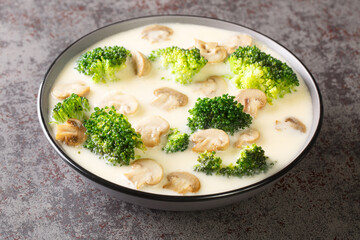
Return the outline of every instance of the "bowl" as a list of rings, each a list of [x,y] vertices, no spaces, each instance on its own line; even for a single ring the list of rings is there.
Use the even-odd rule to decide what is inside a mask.
[[[270,38],[256,31],[241,25],[234,23],[216,19],[196,16],[172,15],[167,16],[154,16],[135,18],[114,23],[96,30],[82,37],[73,43],[60,54],[51,65],[46,74],[40,86],[38,97],[38,103],[37,107],[40,124],[47,139],[63,160],[79,174],[105,192],[121,200],[150,208],[166,210],[184,211],[199,210],[219,207],[234,203],[247,198],[261,191],[265,188],[270,186],[283,176],[297,164],[303,158],[313,145],[319,133],[323,115],[323,108],[320,91],[312,75],[304,65],[297,57],[284,47]],[[78,164],[66,154],[60,145],[51,134],[51,129],[47,119],[49,119],[48,112],[49,99],[48,99],[51,88],[57,76],[68,61],[78,54],[97,42],[111,35],[146,25],[168,23],[179,23],[194,24],[213,27],[228,30],[242,32],[252,36],[276,52],[289,63],[292,67],[303,79],[309,90],[313,107],[313,115],[312,124],[309,128],[309,133],[305,143],[301,151],[291,163],[278,172],[263,180],[251,185],[229,191],[214,194],[183,196],[163,195],[139,191],[118,185],[108,181],[90,172]]]

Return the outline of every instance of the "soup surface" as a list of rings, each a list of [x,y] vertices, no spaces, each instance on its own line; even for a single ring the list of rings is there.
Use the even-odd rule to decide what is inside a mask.
[[[192,171],[199,155],[191,150],[193,142],[185,152],[166,153],[161,150],[166,141],[166,134],[162,136],[160,144],[143,152],[137,149],[136,154],[144,158],[151,158],[157,161],[163,167],[164,176],[160,183],[150,186],[143,186],[139,190],[153,193],[169,195],[179,195],[179,193],[162,188],[167,182],[166,175],[175,171],[185,171],[194,175],[200,180],[201,188],[197,193],[186,193],[200,195],[222,192],[239,188],[255,183],[277,172],[287,166],[302,150],[308,134],[289,128],[282,131],[276,130],[275,125],[276,120],[283,121],[288,117],[294,117],[300,120],[308,129],[311,125],[312,115],[311,99],[307,87],[299,75],[298,77],[300,84],[293,93],[287,94],[282,98],[273,100],[272,106],[267,103],[264,108],[258,111],[257,116],[252,121],[251,128],[257,129],[261,135],[256,144],[264,149],[269,161],[275,163],[268,171],[254,176],[238,177],[227,177],[215,175],[210,176],[200,172]],[[85,81],[90,87],[90,92],[86,95],[92,110],[95,106],[100,106],[105,96],[116,90],[132,96],[139,102],[139,107],[135,114],[128,115],[129,122],[134,126],[146,116],[157,115],[167,120],[172,128],[177,128],[182,132],[191,133],[187,125],[188,110],[193,107],[197,98],[206,96],[196,87],[196,81],[202,81],[213,75],[223,76],[230,74],[229,63],[221,63],[207,64],[193,79],[193,83],[185,85],[164,79],[171,78],[170,73],[163,70],[158,62],[152,62],[152,69],[148,75],[141,77],[136,76],[132,64],[128,60],[127,67],[119,72],[120,81],[103,83],[94,83],[90,77],[79,73],[75,68],[77,60],[83,52],[73,58],[60,73],[54,85],[54,89],[63,84],[79,81]],[[153,43],[140,37],[144,27],[120,33],[104,39],[86,50],[91,50],[98,47],[119,45],[131,51],[136,50],[147,56],[154,50],[170,46],[177,46],[185,49],[194,46],[194,39],[200,39],[206,42],[217,42],[221,44],[238,33],[230,31],[203,26],[182,24],[164,24],[174,30],[169,40]],[[81,146],[71,147],[61,143],[63,149],[79,165],[98,176],[114,183],[131,188],[136,187],[123,175],[131,170],[131,166],[115,166],[107,164],[105,160]],[[188,102],[186,106],[167,111],[153,104],[154,97],[154,90],[163,87],[170,87],[188,96]],[[219,151],[215,154],[222,158],[224,164],[234,163],[239,156],[241,149],[233,147],[239,132],[230,137],[230,147],[225,151]],[[226,80],[226,85],[219,95],[226,93],[236,96],[239,90],[230,81]],[[255,45],[263,51],[281,60],[281,57],[253,38]],[[54,106],[60,100],[50,95],[49,117]],[[53,136],[56,134],[56,124],[52,123]]]

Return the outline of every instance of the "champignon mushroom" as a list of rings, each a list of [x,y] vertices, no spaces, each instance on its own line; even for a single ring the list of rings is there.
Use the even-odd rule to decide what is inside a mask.
[[[226,50],[228,54],[230,54],[234,52],[239,46],[245,47],[246,46],[251,46],[253,40],[251,36],[244,34],[240,34],[232,37],[225,42],[224,47]]]
[[[161,165],[152,159],[146,158],[143,159],[139,159],[132,163],[130,172],[124,174],[127,179],[134,184],[137,189],[138,189],[145,185],[153,185],[157,184],[162,180],[163,176],[163,169]]]
[[[293,128],[300,131],[301,132],[305,133],[306,131],[306,126],[299,120],[294,117],[289,117],[285,119],[285,122],[288,122],[292,128]]]
[[[228,148],[229,144],[230,141],[228,136],[223,130],[215,129],[207,129],[205,130],[200,130],[195,133],[191,135],[191,140],[195,145],[192,149],[192,151],[197,152],[212,151],[225,150]]]
[[[81,81],[79,82],[75,82],[73,83],[60,85],[56,87],[52,90],[52,95],[57,98],[60,99],[64,99],[68,97],[73,93],[77,94],[77,95],[82,97],[86,95],[90,90],[90,87],[85,83]]]
[[[206,42],[196,39],[195,40],[195,47],[199,49],[200,51],[200,55],[201,55],[206,59],[207,59],[209,63],[217,63],[222,62],[226,59],[227,55],[227,52],[224,47],[218,45],[218,43],[214,42]]]
[[[86,129],[83,125],[81,121],[77,119],[69,119],[63,124],[57,125],[57,130],[55,138],[60,141],[64,142],[66,145],[71,146],[76,146],[82,144],[86,139],[86,134],[85,136]]]
[[[204,81],[202,81],[194,83],[195,89],[195,91],[203,93],[204,95],[208,97],[212,97],[220,95],[226,91],[227,87],[227,85],[225,81],[222,77],[218,76],[210,76]]]
[[[148,116],[140,121],[136,126],[135,128],[136,132],[140,133],[142,138],[142,140],[145,146],[149,147],[153,147],[159,144],[160,142],[160,137],[164,134],[168,132],[170,127],[168,122],[166,120],[159,116]]]
[[[240,148],[245,144],[249,143],[253,143],[259,139],[260,135],[259,131],[258,131],[254,129],[248,129],[241,133],[240,134],[235,144],[235,147]]]
[[[301,131],[299,132],[305,133],[306,131],[306,126],[301,121],[294,117],[289,117],[285,119],[285,123],[280,122],[282,121],[276,120],[275,123],[275,129],[279,131],[286,129],[287,126],[289,126],[296,130]]]
[[[130,95],[124,94],[118,91],[112,91],[104,97],[99,105],[101,107],[109,106],[108,107],[114,106],[117,112],[126,115],[132,114],[136,112],[138,108],[139,105],[137,101],[134,97]]]
[[[172,110],[176,108],[185,106],[188,102],[188,97],[184,94],[177,91],[171,88],[165,87],[154,90],[154,94],[157,98],[152,102],[154,105],[159,106],[164,109],[168,111]]]
[[[263,108],[266,104],[267,101],[265,93],[260,90],[256,89],[242,89],[244,90],[240,90],[235,99],[236,101],[240,103],[244,106],[244,110],[243,111],[251,115],[251,116],[256,117],[258,109],[259,109]]]
[[[181,194],[185,194],[189,192],[198,192],[200,188],[201,185],[199,179],[195,176],[194,175],[187,172],[173,172],[167,175],[167,179],[169,182],[163,186],[163,188],[172,190]]]
[[[170,28],[166,26],[160,25],[158,25],[154,24],[156,25],[151,25],[147,27],[143,30],[141,34],[143,39],[149,40],[152,43],[154,43],[162,41],[169,40],[169,37],[173,34],[173,30]]]
[[[133,51],[132,54],[132,59],[135,71],[135,74],[139,77],[141,77],[146,75],[149,73],[151,69],[151,65],[149,61],[141,52],[137,51]]]

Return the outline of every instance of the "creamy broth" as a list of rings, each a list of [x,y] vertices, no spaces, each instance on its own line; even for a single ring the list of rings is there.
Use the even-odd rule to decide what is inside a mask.
[[[186,171],[195,175],[201,182],[201,189],[195,194],[199,195],[217,193],[243,187],[257,182],[277,172],[287,166],[301,151],[309,132],[303,133],[289,128],[284,131],[276,131],[275,126],[275,120],[283,121],[287,117],[295,117],[305,124],[308,129],[311,127],[312,113],[311,97],[303,80],[298,76],[300,85],[294,93],[285,95],[283,98],[274,100],[272,105],[268,104],[258,112],[257,117],[253,119],[251,127],[256,129],[262,134],[256,144],[263,148],[270,161],[277,162],[265,173],[250,177],[239,177],[208,176],[203,173],[194,172],[193,168],[197,161],[198,153],[191,152],[192,142],[186,151],[182,152],[166,154],[161,149],[166,141],[166,135],[162,137],[160,145],[148,149],[144,152],[136,150],[136,154],[142,157],[151,158],[161,164],[164,170],[164,177],[160,183],[153,186],[145,186],[138,190],[155,193],[170,195],[179,195],[174,191],[163,189],[163,185],[167,182],[166,175],[174,171]],[[160,78],[172,78],[167,72],[161,69],[159,62],[152,63],[152,71],[144,77],[137,77],[129,60],[127,63],[127,67],[119,73],[120,80],[116,82],[100,83],[94,83],[90,77],[79,73],[75,70],[76,61],[80,55],[73,58],[60,73],[53,87],[63,84],[81,80],[90,85],[90,92],[87,96],[92,109],[100,104],[101,100],[110,92],[116,90],[134,96],[139,103],[139,108],[135,114],[128,116],[129,121],[133,126],[147,115],[158,115],[167,120],[172,128],[176,127],[182,132],[191,133],[186,125],[189,114],[188,110],[192,108],[197,98],[206,96],[197,91],[194,84],[184,85]],[[120,33],[107,38],[86,49],[91,50],[97,47],[119,45],[131,50],[138,50],[147,56],[153,50],[170,46],[178,46],[184,48],[188,48],[194,45],[195,38],[205,41],[222,43],[238,33],[219,29],[195,25],[179,24],[165,24],[175,31],[168,41],[153,43],[141,38],[143,27]],[[131,188],[135,187],[123,174],[130,171],[131,166],[114,166],[107,164],[105,160],[81,146],[71,147],[61,144],[65,151],[76,163],[94,174],[114,183]],[[151,104],[155,97],[152,92],[159,87],[170,87],[188,96],[189,100],[187,105],[170,111],[164,110]],[[228,63],[208,64],[193,78],[194,82],[204,80],[209,76],[230,74]],[[235,148],[234,144],[239,133],[235,133],[234,136],[230,136],[230,147],[225,151],[219,151],[216,155],[222,158],[224,164],[234,163],[238,157],[241,149]],[[255,41],[255,46],[281,60],[284,60],[265,46]],[[227,94],[236,95],[238,90],[231,82],[227,82]],[[49,117],[54,106],[59,100],[50,95]],[[54,136],[56,132],[56,125],[51,123]],[[186,193],[191,196],[194,193]]]

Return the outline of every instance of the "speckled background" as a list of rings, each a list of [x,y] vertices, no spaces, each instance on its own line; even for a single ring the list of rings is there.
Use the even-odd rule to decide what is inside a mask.
[[[197,0],[147,1],[143,0],[79,1],[68,0],[56,1],[43,0],[37,1],[0,0],[0,206],[0,239],[315,239],[360,239],[360,211],[359,207],[360,191],[360,149],[360,53],[360,2],[356,0],[337,1],[333,0],[263,1]],[[59,53],[71,43],[83,35],[99,27],[124,19],[152,14],[189,14],[214,17],[239,23],[257,30],[275,39],[292,51],[301,59],[313,74],[322,91],[325,111],[323,126],[317,142],[305,159],[271,188],[249,199],[227,207],[199,212],[169,212],[148,209],[113,199],[86,182],[74,171],[60,159],[45,138],[38,122],[36,110],[37,92],[46,70]]]

